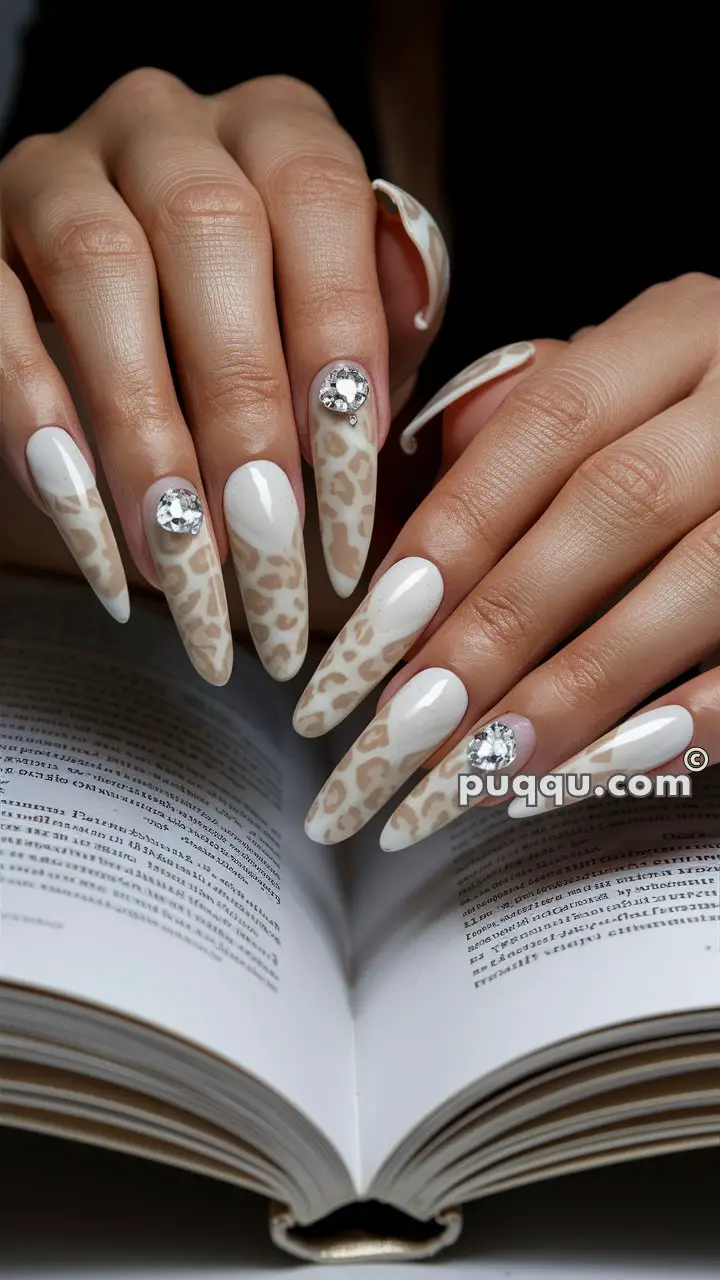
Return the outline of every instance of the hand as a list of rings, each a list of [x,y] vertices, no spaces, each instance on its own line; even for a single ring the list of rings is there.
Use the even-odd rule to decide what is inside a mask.
[[[230,544],[253,637],[266,668],[279,680],[291,677],[303,660],[308,626],[300,452],[314,463],[326,563],[337,594],[349,595],[363,568],[374,517],[376,455],[389,429],[391,396],[400,405],[441,320],[447,289],[447,259],[440,233],[428,214],[408,195],[380,181],[374,186],[395,204],[380,210],[357,149],[314,89],[283,77],[260,78],[213,97],[201,97],[164,72],[142,69],[119,80],[72,126],[60,134],[24,140],[0,165],[2,353],[3,453],[10,469],[31,499],[50,515],[107,609],[122,622],[129,611],[125,574],[96,483],[93,459],[66,384],[40,341],[35,320],[51,315],[69,352],[129,550],[145,579],[164,588],[192,662],[209,681],[223,684],[231,672],[231,640],[220,564]],[[349,366],[336,391],[357,400],[356,418],[325,408],[318,398],[327,374]]]
[[[720,281],[693,274],[655,287],[571,344],[537,343],[534,362],[456,404],[444,417],[449,469],[400,534],[366,600],[326,657],[295,712],[298,731],[317,734],[338,721],[415,644],[411,658],[382,695],[379,713],[338,767],[310,811],[307,831],[316,840],[333,844],[364,824],[423,761],[432,769],[390,818],[381,836],[383,848],[400,849],[443,827],[463,811],[458,802],[458,773],[484,770],[590,772],[599,784],[615,772],[644,773],[663,765],[679,770],[686,747],[704,747],[711,762],[720,759],[720,671],[710,670],[683,685],[576,758],[568,759],[658,690],[698,663],[720,644]],[[513,817],[548,808],[550,800],[531,808],[519,796],[509,808]],[[469,763],[467,746],[478,728],[473,760]],[[486,376],[508,359],[497,354]]]

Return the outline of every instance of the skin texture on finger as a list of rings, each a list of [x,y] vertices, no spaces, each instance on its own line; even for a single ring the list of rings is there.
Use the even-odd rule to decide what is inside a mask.
[[[384,694],[388,696],[417,670],[443,662],[462,675],[471,690],[478,690],[481,705],[471,696],[469,715],[473,719],[638,573],[713,512],[720,489],[720,451],[717,447],[717,423],[720,412],[720,394],[709,386],[588,461],[568,483],[542,518],[463,601],[420,649]]]
[[[264,202],[272,237],[275,278],[284,345],[300,439],[315,468],[321,531],[329,577],[337,593],[345,598],[354,590],[365,565],[374,520],[377,455],[390,422],[387,333],[375,262],[375,199],[359,151],[332,116],[326,104],[308,86],[282,78],[267,78],[242,85],[226,100],[217,124],[221,139],[249,177]],[[329,376],[338,393],[322,400],[322,391]]]
[[[227,479],[237,467],[253,460],[270,460],[282,468],[293,487],[301,513],[304,505],[296,429],[275,304],[272,246],[268,222],[259,195],[216,137],[213,105],[161,73],[150,122],[144,100],[133,94],[103,132],[103,156],[126,202],[146,230],[157,269],[166,320],[187,415],[200,462],[222,557],[227,549],[223,523],[223,494]]]
[[[145,540],[141,511],[142,496],[160,474],[181,474],[197,486],[201,484],[194,447],[178,404],[163,340],[154,264],[145,235],[91,153],[65,139],[37,140],[42,149],[43,201],[33,200],[39,157],[20,146],[6,175],[4,203],[9,231],[61,332],[101,454],[103,466],[133,559],[146,578],[157,586],[157,577]]]

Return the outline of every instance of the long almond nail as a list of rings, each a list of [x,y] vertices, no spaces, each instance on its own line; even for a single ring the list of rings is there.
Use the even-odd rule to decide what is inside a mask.
[[[191,661],[200,675],[211,684],[224,685],[230,677],[233,657],[232,640],[224,585],[215,540],[201,500],[194,486],[181,478],[167,477],[151,485],[144,501],[143,512],[147,541],[157,573],[181,638]]]
[[[433,750],[442,743],[461,721],[467,709],[468,697],[464,684],[453,672],[439,668],[430,668],[420,672],[401,688],[369,725],[334,771],[314,802],[307,816],[305,830],[309,837],[319,843],[333,844],[348,838],[369,821]]]
[[[564,776],[590,775],[593,787],[604,785],[613,774],[643,773],[671,760],[692,742],[694,729],[692,716],[686,708],[678,705],[665,705],[637,715],[616,728],[554,770],[552,774]],[[513,818],[531,817],[547,812],[556,806],[555,796],[537,795],[537,805],[529,805],[524,795],[516,797],[508,807],[508,815]],[[568,794],[564,784],[560,802],[562,808],[588,797]]]
[[[84,456],[70,434],[61,428],[50,426],[39,429],[31,436],[26,447],[26,459],[29,470],[42,497],[46,510],[98,598],[113,618],[122,623],[128,620],[130,609],[126,579],[116,541],[93,474]]]
[[[406,454],[413,454],[417,448],[416,436],[422,427],[457,401],[478,388],[527,364],[534,357],[535,349],[531,342],[519,342],[493,351],[479,359],[456,375],[442,387],[404,429],[400,436],[400,444]]]
[[[231,474],[224,490],[224,510],[231,550],[250,631],[259,655],[268,673],[279,681],[289,680],[299,670],[306,655],[308,632],[308,603],[305,555],[299,511],[292,486],[285,472],[272,461],[260,460],[245,464]]]
[[[456,746],[408,795],[391,816],[380,835],[381,849],[394,852],[415,844],[445,827],[484,797],[479,796],[462,807],[459,802],[459,776],[468,773],[513,775],[528,761],[535,750],[536,738],[533,726],[527,718],[513,713],[503,713],[499,718],[475,729]]]
[[[372,184],[374,190],[385,195],[392,203],[400,216],[404,229],[418,251],[426,273],[428,288],[428,299],[426,305],[414,318],[415,328],[424,331],[434,329],[442,317],[450,287],[450,262],[442,232],[431,214],[412,196],[402,189],[382,179],[375,179]]]
[[[350,595],[359,581],[367,557],[375,514],[378,430],[376,401],[368,375],[356,362],[349,360],[326,366],[311,383],[309,403],[309,429],[317,492],[321,537],[325,560],[332,585],[337,594],[344,598]]]
[[[441,603],[444,589],[442,574],[432,562],[418,557],[408,557],[395,563],[379,580],[342,630],[322,660],[298,703],[293,720],[294,729],[304,737],[319,737],[342,721],[398,662],[433,616]]]

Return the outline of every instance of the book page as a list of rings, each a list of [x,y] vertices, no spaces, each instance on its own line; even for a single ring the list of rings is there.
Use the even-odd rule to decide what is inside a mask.
[[[348,944],[345,898],[334,855],[305,839],[303,815],[328,771],[328,762],[291,731],[291,711],[299,690],[278,685],[241,649],[228,687],[215,690],[193,673],[171,622],[138,605],[128,626],[120,627],[103,613],[86,587],[8,581],[0,587],[0,980],[35,986],[111,1008],[196,1043],[270,1083],[325,1132],[352,1170],[356,1161],[353,1037],[347,978]]]
[[[365,1187],[397,1144],[432,1111],[477,1080],[564,1039],[655,1016],[720,1006],[720,768],[695,777],[692,799],[588,801],[537,819],[509,820],[503,806],[476,809],[431,839],[397,855],[380,852],[376,842],[382,819],[354,851],[355,890],[352,915],[362,1174]]]

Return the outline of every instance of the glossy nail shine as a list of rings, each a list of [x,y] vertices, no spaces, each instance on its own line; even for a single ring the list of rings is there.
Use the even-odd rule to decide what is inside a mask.
[[[231,550],[250,631],[258,653],[268,673],[279,681],[289,680],[299,670],[306,655],[308,632],[308,599],[306,565],[300,515],[292,486],[285,472],[274,462],[259,459],[239,467],[228,479],[224,494],[224,511]]]
[[[49,426],[40,429],[31,436],[26,447],[27,465],[43,501],[46,510],[98,598],[113,618],[122,623],[127,621],[130,611],[129,598],[124,570],[115,538],[91,468],[70,434],[62,428]]]

